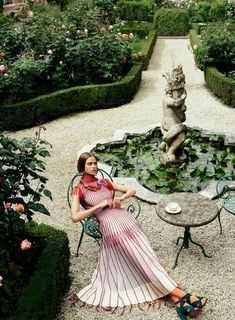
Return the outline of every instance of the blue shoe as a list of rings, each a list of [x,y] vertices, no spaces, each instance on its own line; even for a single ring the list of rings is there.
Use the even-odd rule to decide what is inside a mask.
[[[196,296],[197,298],[198,299],[193,302],[191,302],[191,299],[190,299],[192,295],[188,293],[186,293],[185,296],[182,297],[181,300],[186,302],[192,306],[196,308],[202,309],[206,304],[208,299],[204,297]],[[205,300],[203,303],[202,300],[205,299]]]

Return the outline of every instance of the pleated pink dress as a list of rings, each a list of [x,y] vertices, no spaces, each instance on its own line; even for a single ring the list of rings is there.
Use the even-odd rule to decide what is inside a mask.
[[[78,300],[91,307],[95,307],[98,309],[109,309],[114,310],[118,307],[122,308],[148,302],[150,304],[167,295],[177,287],[177,284],[172,280],[164,269],[160,264],[141,227],[134,217],[127,211],[121,208],[115,209],[105,208],[96,214],[102,236],[97,267],[94,272],[90,284],[84,288],[77,294]],[[96,191],[89,190],[80,185],[79,187],[84,195],[83,206],[86,210],[106,199],[112,199],[112,192],[109,186],[101,184],[101,188]]]

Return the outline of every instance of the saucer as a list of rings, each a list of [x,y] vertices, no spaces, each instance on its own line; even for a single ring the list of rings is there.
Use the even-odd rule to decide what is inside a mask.
[[[178,203],[174,202],[170,202],[170,204],[169,202],[165,208],[165,211],[170,214],[177,214],[181,212],[181,208]]]

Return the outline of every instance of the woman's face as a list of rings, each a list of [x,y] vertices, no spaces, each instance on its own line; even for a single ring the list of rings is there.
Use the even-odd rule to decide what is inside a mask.
[[[96,158],[92,156],[93,157],[90,157],[86,160],[85,165],[85,173],[91,174],[92,175],[96,175],[98,170],[97,162]]]

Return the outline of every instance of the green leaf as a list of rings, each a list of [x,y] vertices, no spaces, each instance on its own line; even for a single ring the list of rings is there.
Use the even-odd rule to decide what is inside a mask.
[[[52,195],[50,191],[46,189],[45,188],[43,192],[44,194],[44,195],[52,200],[53,200],[52,197]]]

